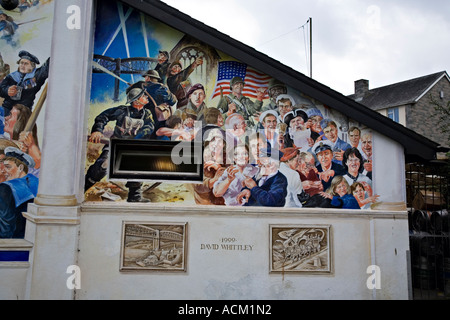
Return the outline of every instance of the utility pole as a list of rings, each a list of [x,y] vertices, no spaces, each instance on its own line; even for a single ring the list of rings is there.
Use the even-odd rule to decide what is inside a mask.
[[[310,76],[312,79],[312,19],[310,16],[309,20],[310,30]]]

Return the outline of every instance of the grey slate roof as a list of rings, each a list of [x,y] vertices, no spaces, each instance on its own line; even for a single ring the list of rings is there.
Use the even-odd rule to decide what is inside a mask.
[[[355,100],[358,102],[376,111],[382,109],[415,103],[421,97],[439,80],[444,76],[448,76],[445,71],[432,74],[401,82],[377,88],[371,89],[365,94],[362,100]],[[355,94],[347,96],[352,99],[356,98]]]

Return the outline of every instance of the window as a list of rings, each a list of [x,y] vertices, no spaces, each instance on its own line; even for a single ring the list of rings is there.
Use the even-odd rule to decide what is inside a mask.
[[[389,108],[387,112],[387,116],[394,121],[398,123],[399,123],[399,109],[397,108]]]

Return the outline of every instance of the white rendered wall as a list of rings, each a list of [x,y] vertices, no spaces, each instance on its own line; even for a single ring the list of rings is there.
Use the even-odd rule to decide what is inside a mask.
[[[261,208],[241,208],[226,212],[214,207],[189,207],[181,208],[166,206],[122,206],[94,204],[82,206],[79,252],[79,265],[82,271],[81,288],[76,295],[77,299],[242,299],[271,299],[408,299],[407,259],[408,241],[408,224],[406,214],[397,212],[359,212],[352,210],[329,211],[312,209],[273,210]],[[119,272],[121,241],[122,221],[150,222],[188,222],[188,240],[187,271],[183,273],[143,272]],[[269,228],[271,224],[308,225],[331,225],[332,272],[328,274],[274,274],[269,272]],[[253,251],[203,250],[201,244],[220,243],[221,237],[234,237],[241,244],[253,245]],[[381,272],[380,289],[367,288],[368,277],[367,268],[371,265],[377,265]]]

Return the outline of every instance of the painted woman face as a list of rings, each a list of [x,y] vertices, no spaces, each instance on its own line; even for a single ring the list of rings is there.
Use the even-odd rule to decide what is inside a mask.
[[[346,162],[347,167],[349,172],[353,172],[354,173],[353,175],[358,172],[361,164],[360,163],[360,159],[353,154],[350,154]]]

